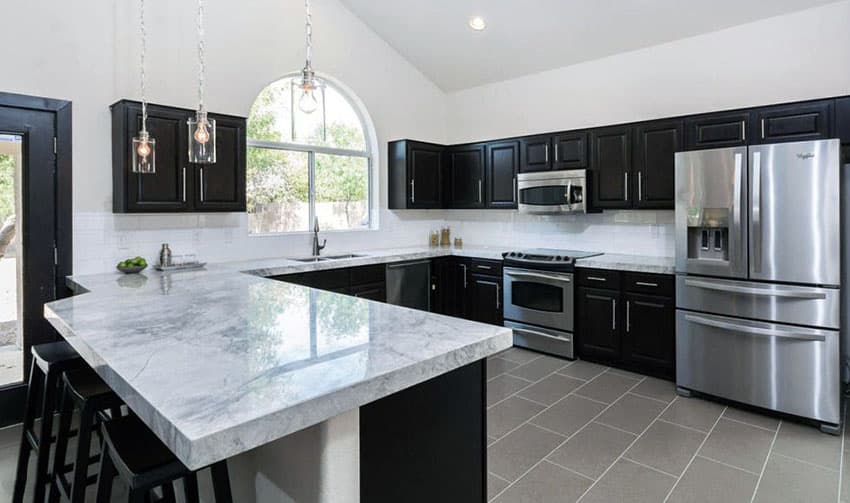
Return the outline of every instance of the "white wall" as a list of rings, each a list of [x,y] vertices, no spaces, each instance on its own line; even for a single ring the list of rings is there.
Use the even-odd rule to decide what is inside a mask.
[[[248,237],[245,215],[112,215],[112,203],[109,105],[121,98],[138,99],[138,1],[87,0],[82,3],[56,0],[36,0],[4,4],[0,45],[5,48],[0,90],[73,100],[74,235],[74,262],[76,274],[110,269],[122,258],[139,254],[153,259],[161,242],[169,241],[175,253],[194,251],[207,260],[302,254],[309,254],[309,236]],[[370,114],[377,132],[380,188],[386,184],[386,141],[406,136],[439,142],[445,141],[445,94],[335,0],[313,1],[315,68],[342,81],[362,100]],[[205,102],[209,110],[246,116],[257,93],[268,83],[303,66],[303,2],[296,0],[206,1],[207,90]],[[148,54],[148,99],[152,102],[194,108],[197,102],[196,1],[147,0]],[[380,232],[329,233],[329,249],[425,243],[430,215],[394,215],[382,209],[378,215]],[[379,208],[386,208],[386,193],[381,189]]]

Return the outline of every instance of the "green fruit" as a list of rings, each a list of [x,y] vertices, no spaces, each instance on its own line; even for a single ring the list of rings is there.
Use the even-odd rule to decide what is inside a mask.
[[[119,268],[123,268],[127,267],[126,261],[121,261],[123,262],[119,262],[118,265]]]

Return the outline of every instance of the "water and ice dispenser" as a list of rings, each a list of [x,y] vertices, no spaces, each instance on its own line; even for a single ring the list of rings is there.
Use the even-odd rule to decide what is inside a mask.
[[[729,261],[729,210],[725,208],[691,208],[688,217],[688,251],[688,259]]]

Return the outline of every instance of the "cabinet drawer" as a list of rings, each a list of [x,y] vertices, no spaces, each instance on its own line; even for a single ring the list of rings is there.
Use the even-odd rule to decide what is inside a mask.
[[[376,264],[378,265],[373,265],[350,268],[350,282],[352,286],[363,285],[377,283],[384,283],[385,281],[386,268],[385,264]]]
[[[620,286],[620,274],[618,271],[601,269],[589,269],[577,268],[578,284],[595,288],[603,288],[619,290]]]
[[[498,276],[500,277],[502,273],[502,262],[500,261],[477,259],[472,259],[470,264],[471,272],[476,273]]]
[[[670,275],[666,275],[628,272],[623,274],[623,290],[630,292],[643,293],[662,296],[674,296],[675,284],[674,276]]]

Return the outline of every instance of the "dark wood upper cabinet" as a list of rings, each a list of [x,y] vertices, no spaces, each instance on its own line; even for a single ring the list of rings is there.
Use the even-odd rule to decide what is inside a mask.
[[[578,169],[587,167],[587,142],[588,134],[584,131],[557,134],[552,137],[552,142],[554,154],[553,165],[553,169]]]
[[[593,208],[600,209],[630,208],[632,204],[632,195],[630,178],[632,169],[632,148],[633,128],[629,126],[617,126],[591,131],[591,161],[590,166],[594,177],[593,200]]]
[[[488,208],[512,209],[517,207],[517,196],[516,189],[517,175],[519,171],[519,141],[508,141],[488,144],[486,148],[486,199]]]
[[[687,118],[685,122],[685,150],[695,150],[741,146],[747,144],[748,130],[752,121],[750,111],[741,112],[725,112],[708,114]]]
[[[217,163],[207,165],[193,165],[188,162],[188,132],[186,121],[194,112],[192,110],[149,104],[147,127],[155,143],[156,174],[132,174],[132,140],[141,127],[141,103],[123,100],[112,105],[113,211],[117,213],[234,211],[245,211],[246,131],[244,118],[218,114],[209,114],[217,122],[216,140]]]
[[[237,212],[246,210],[246,193],[245,189],[246,179],[246,141],[245,120],[231,118],[210,116],[216,119],[216,163],[207,165],[197,164],[193,166],[194,199],[193,203],[195,210],[206,211],[226,211]]]
[[[389,209],[434,209],[443,207],[443,158],[445,147],[434,144],[409,140],[400,140],[389,143]]]
[[[546,171],[552,169],[551,154],[551,135],[540,135],[542,136],[528,137],[520,139],[520,172],[525,172]]]
[[[451,192],[450,207],[463,209],[474,208],[485,208],[485,146],[482,144],[451,147],[447,150],[448,167],[451,183]]]
[[[673,209],[675,196],[674,180],[675,152],[683,150],[684,146],[683,138],[684,126],[682,121],[675,120],[671,121],[658,121],[640,124],[635,127],[635,151],[633,166],[634,208]]]
[[[846,97],[844,98],[840,98],[835,101],[835,127],[834,136],[840,139],[842,144],[850,144],[850,97]]]
[[[826,139],[832,137],[833,113],[834,100],[824,100],[812,102],[768,107],[757,109],[754,114],[755,118],[752,125],[752,143],[769,143]]]

